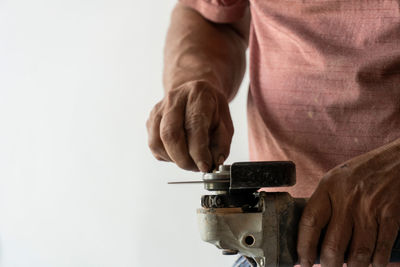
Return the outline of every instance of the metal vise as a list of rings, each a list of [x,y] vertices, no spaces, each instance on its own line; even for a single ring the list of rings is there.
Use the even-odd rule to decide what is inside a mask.
[[[229,165],[220,166],[218,171],[203,174],[204,188],[209,191],[214,191],[213,195],[202,195],[201,200],[202,208],[197,210],[198,222],[202,240],[210,243],[221,249],[224,255],[230,255],[239,253],[253,259],[259,267],[270,266],[294,266],[297,262],[297,255],[296,251],[298,223],[307,199],[293,198],[287,193],[283,192],[274,193],[258,192],[259,188],[270,187],[292,186],[296,183],[295,166],[294,162],[242,162]],[[400,234],[392,251],[391,261],[400,261]]]

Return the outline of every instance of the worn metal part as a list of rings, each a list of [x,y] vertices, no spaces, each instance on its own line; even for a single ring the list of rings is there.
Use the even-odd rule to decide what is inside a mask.
[[[206,190],[213,191],[224,191],[229,190],[230,182],[230,166],[228,165],[220,165],[218,170],[215,171],[211,173],[207,173],[203,174],[203,181],[205,181],[204,187]],[[215,181],[220,181],[218,182],[213,182]]]
[[[208,195],[202,196],[201,203],[203,208],[198,210],[198,217],[201,237],[205,241],[213,244],[224,251],[224,254],[237,251],[246,256],[253,258],[259,266],[282,266],[289,265],[296,261],[296,241],[292,237],[297,235],[289,235],[290,230],[286,229],[287,225],[297,221],[300,213],[296,207],[305,201],[295,201],[286,193],[278,193],[268,194],[264,192],[256,193],[259,188],[265,187],[289,186],[295,184],[295,166],[293,162],[244,162],[221,166],[217,171],[203,175],[203,180],[208,182],[205,186],[206,190],[213,191],[222,190],[222,194]],[[220,179],[229,179],[229,183],[225,184],[209,183]],[[279,228],[284,224],[284,229]]]
[[[257,212],[244,212],[240,209],[231,208],[225,209],[198,209],[198,219],[201,238],[205,241],[213,244],[221,249],[237,250],[243,255],[253,258],[259,266],[292,266],[296,261],[296,233],[293,233],[292,229],[297,229],[297,224],[302,208],[304,204],[304,200],[291,198],[289,194],[285,193],[270,193],[260,192]]]
[[[239,207],[248,210],[256,206],[258,202],[258,194],[254,194],[253,192],[240,194],[230,193],[227,192],[223,194],[207,195],[203,195],[201,198],[201,206],[204,208],[218,208]]]

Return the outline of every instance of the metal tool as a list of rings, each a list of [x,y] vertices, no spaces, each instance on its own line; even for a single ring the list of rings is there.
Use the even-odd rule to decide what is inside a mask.
[[[253,259],[259,267],[272,266],[292,266],[298,262],[296,250],[298,223],[303,209],[306,203],[306,199],[294,198],[287,193],[283,192],[272,193],[258,192],[259,188],[272,187],[293,186],[296,181],[294,162],[242,162],[221,166],[217,170],[211,173],[204,173],[202,181],[196,181],[204,184],[205,189],[215,194],[203,195],[201,199],[201,208],[197,210],[198,221],[201,238],[221,249],[224,255],[230,255],[239,253]],[[390,262],[400,262],[400,235],[398,235],[391,256]],[[319,263],[319,251],[318,258],[316,263]]]

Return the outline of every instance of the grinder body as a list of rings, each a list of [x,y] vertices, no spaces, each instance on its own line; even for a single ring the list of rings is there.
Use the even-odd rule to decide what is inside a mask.
[[[254,259],[258,266],[292,266],[299,262],[296,254],[298,225],[302,211],[306,203],[306,199],[291,197],[288,193],[282,192],[269,193],[265,192],[258,192],[258,189],[265,187],[291,186],[295,184],[295,167],[293,162],[245,162],[241,163],[235,163],[231,166],[221,166],[219,170],[211,174],[206,174],[202,177],[207,182],[204,188],[210,191],[214,191],[215,194],[202,196],[202,207],[197,212],[201,239],[222,249],[223,254],[234,254],[238,253]],[[390,262],[400,262],[400,235],[398,235],[392,251]],[[317,264],[319,261],[319,248],[318,255]]]

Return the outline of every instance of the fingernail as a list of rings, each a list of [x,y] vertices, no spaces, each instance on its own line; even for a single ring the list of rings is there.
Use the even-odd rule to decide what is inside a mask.
[[[208,172],[209,168],[208,163],[207,165],[204,161],[200,161],[197,165],[200,171],[204,172]]]
[[[225,157],[222,155],[220,155],[217,162],[217,165],[222,165],[224,162],[225,161]]]

